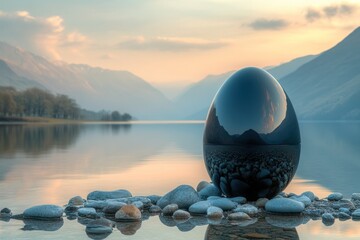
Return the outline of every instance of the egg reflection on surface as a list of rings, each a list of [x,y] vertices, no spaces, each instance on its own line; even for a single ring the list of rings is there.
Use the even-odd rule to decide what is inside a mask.
[[[214,184],[227,196],[243,196],[250,200],[255,200],[262,197],[272,198],[285,189],[293,177],[297,168],[300,154],[300,136],[299,127],[296,115],[290,100],[276,79],[264,70],[252,66],[238,71],[225,81],[214,98],[209,110],[205,125],[203,145],[205,164],[208,172]]]

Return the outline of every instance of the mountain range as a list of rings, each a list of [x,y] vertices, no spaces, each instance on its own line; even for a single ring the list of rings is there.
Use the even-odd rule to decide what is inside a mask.
[[[205,118],[212,99],[223,82],[236,71],[231,71],[216,75],[209,75],[203,79],[186,87],[180,95],[173,100],[169,100],[165,95],[143,79],[127,71],[117,71],[77,64],[69,64],[62,62],[51,62],[42,57],[0,41],[0,86],[12,86],[20,90],[32,87],[46,89],[54,93],[66,94],[77,100],[81,107],[91,110],[107,109],[130,113],[138,119],[184,119],[201,120]],[[300,119],[321,120],[360,120],[360,28],[357,28],[344,39],[332,48],[319,54],[300,57],[280,65],[264,68],[269,72],[280,82],[289,96]]]

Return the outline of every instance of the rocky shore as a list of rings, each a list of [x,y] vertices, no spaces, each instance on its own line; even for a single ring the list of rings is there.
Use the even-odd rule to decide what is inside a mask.
[[[275,237],[277,233],[284,239],[298,239],[295,227],[313,220],[321,220],[324,225],[331,226],[336,221],[360,221],[360,193],[353,193],[350,199],[344,199],[342,193],[332,193],[328,197],[320,199],[313,193],[309,191],[298,195],[293,193],[287,194],[283,192],[272,199],[260,198],[256,201],[248,201],[243,197],[225,198],[213,184],[203,181],[198,184],[196,189],[188,185],[181,185],[162,196],[153,195],[147,196],[133,196],[128,190],[104,191],[96,191],[89,193],[85,200],[80,196],[72,197],[67,204],[63,206],[49,205],[49,204],[30,207],[20,214],[15,214],[8,208],[3,208],[0,212],[0,219],[4,221],[17,220],[22,220],[24,224],[23,230],[35,230],[56,231],[62,227],[64,217],[73,220],[77,218],[77,222],[86,226],[85,231],[90,238],[97,239],[103,239],[113,232],[114,226],[122,233],[126,235],[133,235],[140,228],[142,222],[154,216],[158,216],[163,224],[171,227],[175,226],[181,231],[189,231],[199,225],[209,225],[205,239],[221,239],[221,236],[227,235],[244,239],[269,239]],[[239,226],[243,228],[235,228],[231,226]]]

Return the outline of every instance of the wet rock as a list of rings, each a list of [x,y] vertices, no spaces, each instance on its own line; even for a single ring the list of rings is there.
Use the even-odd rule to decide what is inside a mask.
[[[151,195],[146,197],[149,199],[150,199],[152,204],[156,205],[158,201],[161,197],[162,196],[156,195]]]
[[[225,211],[228,211],[236,208],[236,203],[226,198],[217,198],[219,199],[215,199],[209,200],[209,201],[212,207],[213,206],[218,207]]]
[[[163,208],[168,205],[173,203],[177,204],[180,209],[187,209],[193,204],[199,201],[200,201],[200,199],[199,195],[195,190],[195,189],[188,185],[181,185],[176,188],[165,195],[160,199],[158,200],[157,205]]]
[[[124,235],[128,235],[126,236],[133,235],[141,228],[142,223],[141,221],[138,221],[134,222],[117,222],[116,224],[116,228]]]
[[[304,196],[308,197],[311,201],[312,203],[314,201],[316,197],[314,193],[310,191],[305,191],[307,192],[303,192],[300,196]]]
[[[161,222],[165,225],[169,227],[173,227],[176,226],[176,222],[175,221],[172,217],[173,216],[165,216],[161,214],[160,216],[159,214],[159,218]]]
[[[104,207],[102,211],[106,214],[114,214],[122,207],[128,204],[121,202],[110,202],[112,203],[107,203],[109,204],[105,207]]]
[[[208,200],[212,200],[222,198],[219,196],[210,196],[206,199]]]
[[[79,206],[83,205],[85,201],[84,200],[81,196],[76,196],[72,198],[71,198],[68,203],[68,205],[73,206]]]
[[[79,208],[78,210],[78,214],[80,217],[91,218],[97,218],[97,213],[95,209],[93,208],[83,207],[85,208]]]
[[[130,204],[133,205],[139,209],[140,210],[142,210],[144,207],[144,205],[142,201],[135,201]]]
[[[342,199],[343,197],[344,196],[340,193],[336,192],[331,194],[326,198],[330,201],[338,201]]]
[[[184,221],[186,222],[177,223],[176,227],[182,232],[188,232],[192,230],[193,228],[194,230],[195,225],[194,225],[189,221]]]
[[[209,185],[210,185],[210,183],[206,181],[203,181],[199,182],[196,188],[197,192],[199,192],[204,188]]]
[[[166,206],[162,209],[162,212],[164,216],[172,216],[174,212],[178,210],[179,208],[177,204],[170,204]]]
[[[89,223],[86,227],[86,232],[92,234],[98,235],[107,234],[112,232],[112,224],[109,220],[102,218],[100,219],[94,220]]]
[[[77,212],[79,208],[78,206],[74,206],[68,205],[70,206],[67,206],[64,210],[66,214],[72,214]]]
[[[207,210],[207,217],[209,218],[216,219],[223,218],[223,210],[221,208],[213,206],[210,206]]]
[[[265,206],[266,211],[274,213],[284,214],[285,213],[300,213],[305,209],[305,205],[301,202],[296,201],[292,199],[284,198],[275,198],[277,199],[272,199],[267,202]]]
[[[12,213],[10,209],[8,208],[3,208],[0,212],[0,218],[10,218],[12,215]]]
[[[150,207],[148,211],[150,212],[148,213],[161,213],[162,211],[162,210],[159,206],[155,205],[154,205]]]
[[[348,214],[344,212],[339,212],[338,214],[338,218],[341,220],[347,220],[351,218],[350,214]]]
[[[109,191],[94,191],[88,194],[87,199],[90,200],[103,200],[112,199],[125,198],[132,197],[132,194],[127,190],[119,189],[121,190]]]
[[[252,205],[248,204],[244,204],[244,205],[239,206],[232,211],[235,212],[242,212],[248,214],[250,216],[252,216],[258,214],[258,208]]]
[[[88,200],[88,201],[84,203],[84,207],[90,208],[101,209],[105,208],[108,204],[108,202],[100,200]]]
[[[221,192],[219,190],[216,186],[212,184],[208,184],[208,185],[204,187],[200,192],[199,190],[199,194],[202,199],[206,199],[211,196],[221,196]]]
[[[248,200],[244,197],[238,196],[240,197],[227,198],[230,200],[238,204],[245,204],[247,201]]]
[[[312,217],[320,217],[324,212],[324,210],[320,209],[306,209],[302,212],[306,215],[308,215]]]
[[[351,195],[351,199],[355,201],[360,201],[360,193],[354,193]]]
[[[256,202],[256,204],[255,202],[256,207],[260,208],[264,208],[266,203],[268,203],[266,202],[270,200],[266,198],[259,198]]]
[[[360,220],[360,209],[355,210],[352,214],[353,215],[351,215],[354,220]]]
[[[324,213],[322,216],[322,223],[323,221],[324,225],[329,226],[333,224],[335,220],[334,216],[330,213]]]
[[[64,211],[62,207],[54,205],[40,205],[36,206],[26,209],[23,214],[24,218],[41,219],[57,219],[62,218],[63,214]]]
[[[190,217],[190,213],[186,211],[182,210],[178,209],[180,210],[176,210],[173,214],[174,215],[172,215],[175,220],[180,220],[189,219]]]
[[[206,214],[207,212],[207,210],[211,205],[210,201],[206,200],[208,201],[200,201],[193,204],[189,207],[189,212],[192,214]]]
[[[127,200],[126,202],[134,205],[135,202],[137,206],[140,209],[147,209],[151,207],[152,205],[152,201],[147,197],[139,196],[137,197],[133,197],[127,198]],[[141,202],[143,206],[140,206],[142,205],[138,202]]]
[[[120,210],[118,210],[115,215],[115,220],[118,221],[140,221],[141,219],[141,213],[139,209],[133,205],[125,205],[127,206],[123,206]]]
[[[195,226],[201,226],[208,225],[208,223],[209,223],[207,218],[202,216],[191,216],[193,217],[188,220],[192,223],[190,224],[193,224]]]
[[[304,207],[310,206],[312,202],[307,196],[303,195],[299,196],[293,196],[289,198],[292,199],[296,201],[301,202],[306,206]]]
[[[228,220],[233,221],[242,221],[249,220],[251,219],[249,215],[243,212],[234,212],[236,213],[232,213],[228,215]]]

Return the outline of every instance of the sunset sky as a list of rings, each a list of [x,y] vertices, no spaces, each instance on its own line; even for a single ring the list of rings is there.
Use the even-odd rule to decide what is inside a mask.
[[[184,0],[180,1],[162,0],[105,0],[82,0],[72,1],[54,0],[50,1],[40,0],[25,1],[21,0],[0,1],[0,40],[44,56],[50,60],[57,60],[73,63],[82,63],[111,69],[128,70],[152,83],[158,84],[195,82],[209,74],[218,74],[250,65],[261,66],[275,65],[300,56],[322,52],[337,43],[359,25],[360,2],[356,0],[339,1],[335,0],[280,0],[276,1],[260,0],[247,1],[237,0]]]

